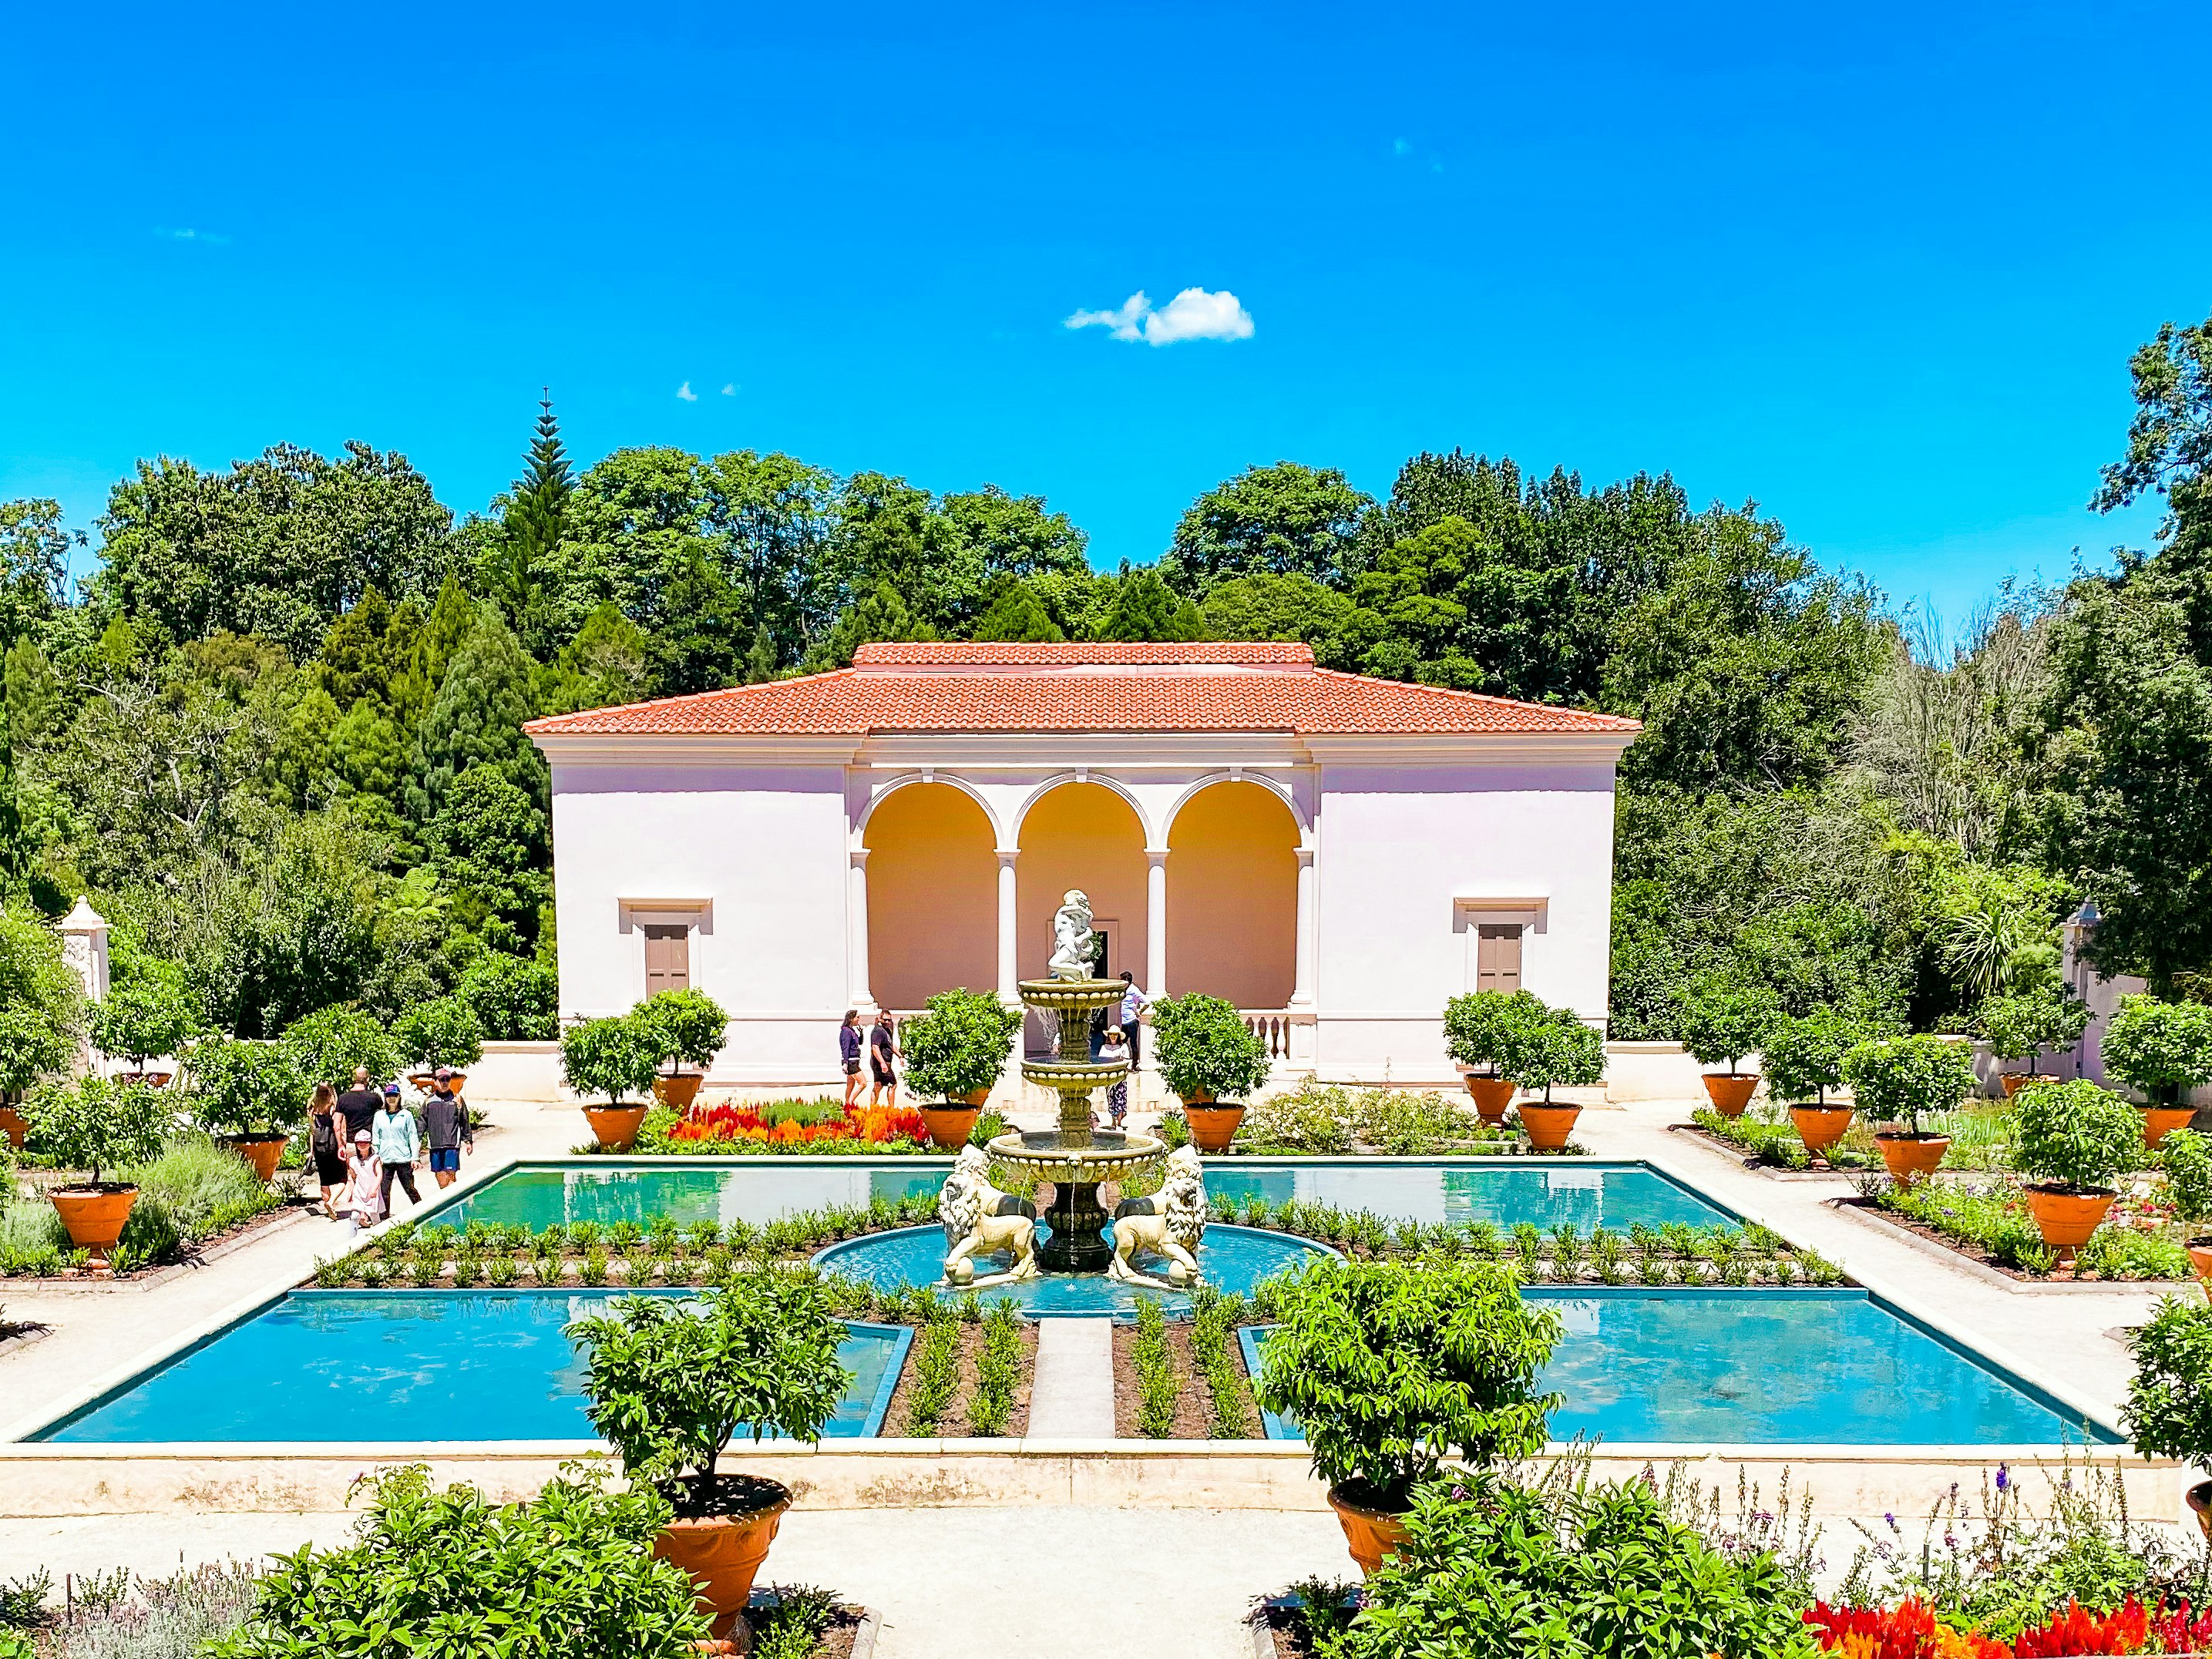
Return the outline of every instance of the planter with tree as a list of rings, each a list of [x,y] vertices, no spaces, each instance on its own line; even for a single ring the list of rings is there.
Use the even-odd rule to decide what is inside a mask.
[[[1748,984],[1727,975],[1708,974],[1693,980],[1680,1004],[1676,1021],[1678,1033],[1686,1049],[1702,1066],[1728,1065],[1727,1073],[1707,1073],[1701,1079],[1715,1109],[1728,1118],[1738,1117],[1747,1109],[1761,1079],[1757,1072],[1740,1072],[1738,1063],[1746,1055],[1760,1051],[1768,1031],[1781,1012],[1778,1000],[1767,988]]]
[[[403,1063],[416,1068],[408,1073],[410,1084],[427,1093],[436,1085],[436,1070],[442,1066],[451,1071],[450,1086],[456,1095],[464,1091],[467,1073],[483,1055],[481,1021],[471,1004],[456,994],[421,1001],[405,1011],[393,1024],[393,1033],[402,1053]]]
[[[1601,1082],[1604,1073],[1603,1038],[1571,1009],[1549,1007],[1532,998],[1530,1004],[1516,1010],[1504,1031],[1501,1066],[1522,1091],[1542,1091],[1541,1101],[1522,1099],[1515,1108],[1532,1149],[1556,1152],[1565,1149],[1582,1107],[1553,1101],[1553,1087],[1587,1087]]]
[[[844,1332],[819,1279],[771,1267],[742,1273],[706,1293],[696,1311],[674,1297],[624,1297],[603,1314],[573,1322],[565,1332],[586,1358],[584,1389],[593,1427],[617,1451],[628,1481],[656,1487],[674,1511],[655,1541],[654,1553],[684,1569],[697,1584],[699,1609],[713,1617],[717,1637],[732,1629],[793,1494],[774,1480],[717,1471],[717,1460],[740,1428],[814,1443],[836,1409],[850,1377],[836,1357]]]
[[[2038,1079],[2038,1059],[2045,1048],[2056,1054],[2073,1049],[2081,1041],[2091,1017],[2087,1006],[2056,981],[2039,981],[2027,988],[1989,998],[1975,1013],[1974,1026],[1990,1041],[1993,1056],[1999,1061],[2026,1060],[2026,1072],[1999,1072],[1999,1082],[2008,1098]]]
[[[129,1059],[133,1070],[118,1075],[118,1081],[143,1081],[157,1087],[172,1081],[171,1073],[148,1073],[147,1061],[153,1056],[180,1057],[187,1045],[208,1029],[198,999],[183,981],[181,974],[170,965],[147,959],[132,977],[112,987],[106,998],[91,1006],[90,1033],[94,1044],[103,1054]]]
[[[1370,1575],[1404,1538],[1403,1517],[1418,1487],[1436,1476],[1447,1454],[1475,1469],[1534,1455],[1546,1444],[1547,1419],[1560,1397],[1536,1390],[1561,1328],[1557,1313],[1521,1297],[1517,1275],[1504,1264],[1462,1261],[1439,1265],[1328,1260],[1316,1262],[1283,1285],[1275,1300],[1280,1322],[1268,1333],[1255,1394],[1269,1411],[1294,1415],[1355,1559]]]
[[[2084,1079],[2065,1083],[2045,1079],[2020,1091],[2014,1100],[2018,1127],[2014,1160],[2019,1170],[2031,1178],[2023,1193],[2045,1244],[2057,1252],[2061,1265],[2070,1266],[2075,1251],[2088,1241],[2116,1200],[2115,1178],[2132,1165],[2142,1146],[2141,1127],[2135,1109],[2110,1091]]]
[[[1449,1000],[1443,1013],[1448,1054],[1462,1073],[1463,1081],[1483,1123],[1501,1125],[1516,1094],[1515,1081],[1500,1072],[1500,1060],[1512,1023],[1523,1007],[1541,1006],[1532,992],[1519,990],[1510,993],[1492,990],[1467,994]]]
[[[922,1014],[905,1023],[899,1037],[908,1061],[907,1086],[918,1103],[933,1146],[954,1152],[966,1145],[991,1091],[1001,1076],[1024,1017],[1019,1008],[1008,1008],[995,994],[954,988],[929,998]]]
[[[656,1099],[680,1113],[693,1104],[708,1067],[726,1042],[728,1016],[721,1007],[702,992],[688,988],[659,992],[637,1006],[629,1017],[651,1036],[656,1066],[668,1068],[654,1077],[651,1087]],[[687,1073],[683,1069],[686,1061],[698,1069]]]
[[[331,1005],[300,1018],[283,1030],[277,1042],[298,1077],[308,1086],[326,1082],[341,1091],[348,1087],[356,1069],[365,1069],[372,1081],[392,1080],[400,1073],[405,1058],[392,1028],[369,1013],[341,1005]]]
[[[2212,1295],[2212,1235],[2198,1231],[2212,1219],[2212,1139],[2189,1129],[2179,1128],[2166,1135],[2156,1148],[2157,1163],[2165,1178],[2166,1194],[2178,1220],[2191,1230],[2185,1242],[2196,1275]]]
[[[1153,1005],[1156,1061],[1164,1085],[1181,1098],[1194,1143],[1203,1153],[1227,1152],[1246,1110],[1241,1097],[1264,1085],[1271,1066],[1265,1042],[1247,1026],[1233,1004],[1218,998],[1194,993],[1162,999]]]
[[[1932,1035],[1876,1038],[1855,1046],[1844,1056],[1843,1074],[1854,1091],[1859,1109],[1875,1122],[1903,1126],[1877,1130],[1875,1138],[1892,1177],[1902,1185],[1932,1175],[1951,1145],[1951,1137],[1923,1130],[1923,1116],[1956,1109],[1972,1092],[1975,1082],[1972,1052],[1967,1044]]]
[[[296,1067],[294,1054],[283,1044],[214,1036],[192,1046],[185,1055],[188,1107],[195,1121],[252,1167],[264,1184],[274,1179],[289,1139],[305,1122],[311,1086]]]
[[[1847,1133],[1855,1111],[1851,1105],[1828,1103],[1826,1091],[1842,1085],[1844,1055],[1868,1036],[1863,1023],[1833,1009],[1821,1009],[1806,1016],[1780,1018],[1769,1028],[1762,1054],[1771,1097],[1789,1103],[1792,1121],[1809,1155],[1825,1165],[1828,1152]]]
[[[568,1027],[561,1036],[560,1055],[566,1085],[586,1100],[583,1109],[601,1149],[620,1152],[634,1144],[648,1108],[644,1103],[628,1104],[629,1098],[649,1091],[659,1063],[657,1035],[644,1030],[633,1016],[615,1016],[590,1020]],[[595,1097],[605,1097],[608,1104],[599,1107],[589,1103]]]
[[[103,1262],[119,1238],[139,1193],[135,1184],[104,1179],[108,1173],[156,1157],[173,1119],[173,1099],[144,1085],[113,1083],[88,1076],[66,1085],[49,1085],[33,1096],[24,1109],[31,1128],[27,1145],[62,1169],[85,1171],[86,1180],[51,1188],[47,1194],[76,1248],[85,1249]]]
[[[2148,1456],[2172,1456],[2203,1471],[2212,1470],[2212,1306],[2195,1305],[2169,1296],[2161,1301],[2151,1320],[2135,1332],[2130,1344],[2136,1364],[2121,1420],[2136,1450]],[[2191,1485],[2185,1497],[2208,1540],[2212,1540],[2212,1479]]]
[[[2106,1071],[2142,1095],[2142,1131],[2147,1145],[2156,1146],[2172,1129],[2187,1125],[2194,1111],[2180,1099],[2183,1091],[2212,1082],[2212,1007],[2203,1004],[2167,1002],[2144,994],[2124,997],[2103,1033],[2101,1052]]]

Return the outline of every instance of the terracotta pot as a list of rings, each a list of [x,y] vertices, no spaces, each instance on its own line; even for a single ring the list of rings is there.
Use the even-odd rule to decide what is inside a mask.
[[[2194,1109],[2187,1106],[2161,1106],[2138,1107],[2142,1117],[2144,1141],[2147,1146],[2154,1147],[2174,1129],[2187,1127],[2194,1115]]]
[[[1516,1085],[1504,1078],[1469,1074],[1463,1079],[1481,1121],[1494,1126],[1502,1124],[1516,1091]]]
[[[1827,1152],[1848,1131],[1854,1115],[1853,1108],[1793,1105],[1790,1109],[1794,1124],[1808,1152],[1825,1161]]]
[[[618,1107],[586,1106],[583,1109],[599,1146],[607,1151],[626,1151],[633,1145],[648,1109],[641,1105]]]
[[[1189,1126],[1193,1143],[1202,1153],[1227,1153],[1247,1109],[1242,1103],[1220,1104],[1200,1103],[1186,1098],[1183,1113]]]
[[[1759,1077],[1754,1073],[1705,1073],[1701,1079],[1714,1109],[1723,1116],[1733,1119],[1741,1115],[1746,1110],[1758,1086]]]
[[[1349,1553],[1366,1577],[1371,1577],[1380,1567],[1384,1559],[1397,1551],[1405,1540],[1407,1530],[1402,1512],[1377,1510],[1356,1504],[1343,1495],[1347,1488],[1342,1486],[1330,1487],[1327,1498],[1346,1537]]]
[[[1881,1132],[1875,1138],[1892,1178],[1901,1185],[1931,1176],[1948,1151],[1952,1140],[1948,1136],[1912,1134],[1901,1132]]]
[[[2202,1284],[2206,1287],[2209,1298],[2212,1298],[2212,1237],[2190,1240],[2185,1247],[2193,1269]]]
[[[289,1137],[282,1133],[222,1136],[218,1143],[239,1156],[252,1168],[258,1179],[265,1185],[275,1179]]]
[[[410,1074],[408,1080],[410,1084],[422,1092],[428,1094],[434,1089],[436,1082],[434,1072]],[[465,1088],[467,1074],[461,1071],[454,1071],[447,1080],[450,1089],[457,1095],[462,1093]]]
[[[691,1073],[655,1076],[652,1090],[657,1101],[679,1112],[686,1110],[692,1105],[704,1081],[703,1073]]]
[[[2212,1540],[2212,1480],[2196,1483],[2186,1491],[2185,1498],[2188,1507],[2195,1513],[2201,1529],[2209,1540]]]
[[[1998,1079],[2005,1097],[2009,1100],[2031,1082],[2039,1079],[2030,1073],[2000,1073]]]
[[[750,1513],[671,1521],[656,1537],[653,1553],[684,1571],[695,1582],[698,1610],[711,1618],[716,1636],[726,1635],[747,1606],[757,1575],[776,1535],[782,1515],[793,1501],[789,1488],[763,1480],[757,1484],[781,1495]]]
[[[0,1134],[4,1134],[9,1146],[21,1148],[27,1134],[28,1124],[17,1109],[11,1106],[0,1105]]]
[[[2046,1245],[2067,1256],[2088,1241],[2114,1202],[2116,1194],[2108,1191],[2080,1192],[2033,1183],[2023,1189],[2025,1198]]]
[[[947,1104],[925,1105],[920,1108],[931,1144],[940,1149],[956,1152],[965,1145],[981,1114],[979,1106]]]
[[[1522,1127],[1532,1146],[1539,1151],[1555,1152],[1565,1148],[1582,1109],[1579,1105],[1555,1104],[1523,1101],[1516,1107]]]
[[[106,1257],[118,1240],[139,1192],[136,1187],[103,1188],[64,1188],[51,1189],[48,1195],[70,1236],[73,1246],[89,1250],[97,1257]]]

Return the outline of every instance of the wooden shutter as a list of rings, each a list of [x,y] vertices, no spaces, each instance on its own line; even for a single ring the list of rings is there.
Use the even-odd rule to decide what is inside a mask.
[[[647,996],[665,990],[689,988],[689,927],[650,924],[644,926],[647,989]]]
[[[1519,924],[1478,923],[1477,954],[1478,957],[1477,990],[1513,992],[1521,988],[1522,926]]]

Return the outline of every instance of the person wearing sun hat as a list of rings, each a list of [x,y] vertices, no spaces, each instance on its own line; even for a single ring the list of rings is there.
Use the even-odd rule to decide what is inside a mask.
[[[345,1161],[347,1181],[334,1206],[337,1216],[349,1224],[349,1236],[368,1230],[382,1218],[386,1212],[384,1166],[375,1152],[373,1133],[365,1127],[356,1133]]]
[[[429,1168],[439,1188],[451,1187],[458,1178],[462,1146],[473,1147],[472,1127],[465,1101],[453,1091],[452,1068],[441,1065],[435,1069],[433,1088],[422,1105],[422,1123]]]

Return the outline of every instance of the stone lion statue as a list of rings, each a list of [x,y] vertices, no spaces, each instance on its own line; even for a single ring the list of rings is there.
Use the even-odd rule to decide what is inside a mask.
[[[949,1249],[942,1267],[950,1285],[980,1287],[1033,1278],[1039,1273],[1035,1254],[1036,1207],[1031,1202],[996,1189],[988,1178],[988,1158],[982,1148],[963,1146],[940,1192],[939,1209]],[[1012,1258],[1007,1272],[976,1278],[972,1257],[1006,1251]]]
[[[1200,1276],[1194,1254],[1206,1228],[1206,1200],[1200,1158],[1194,1147],[1185,1146],[1170,1153],[1166,1162],[1164,1180],[1159,1193],[1149,1197],[1125,1200],[1116,1206],[1113,1219],[1115,1254],[1108,1276],[1127,1282],[1168,1289],[1186,1288]],[[1168,1258],[1167,1277],[1164,1279],[1136,1270],[1133,1260],[1144,1253]]]

